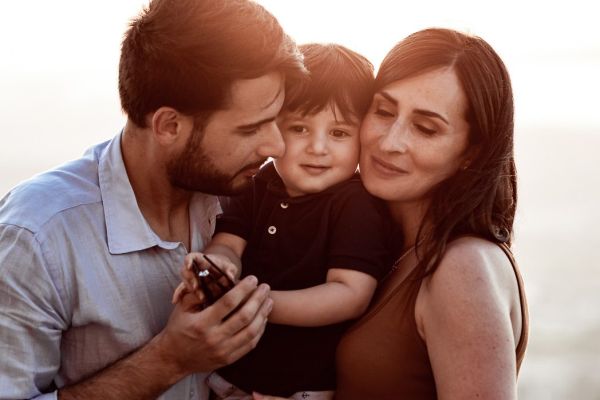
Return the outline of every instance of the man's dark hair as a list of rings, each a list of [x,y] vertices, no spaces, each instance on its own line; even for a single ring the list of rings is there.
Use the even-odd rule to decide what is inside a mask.
[[[240,79],[253,79],[274,71],[282,72],[288,81],[304,73],[302,57],[293,41],[283,30],[273,15],[254,2],[245,0],[152,0],[139,16],[132,21],[123,41],[119,69],[119,90],[122,108],[132,122],[141,127],[146,127],[145,116],[163,106],[168,106],[188,115],[206,114],[223,107],[227,99],[232,81]]]
[[[304,63],[309,72],[309,76],[288,87],[283,109],[294,112],[298,111],[304,114],[312,114],[322,111],[325,107],[335,105],[340,111],[345,120],[356,119],[361,119],[367,111],[372,100],[374,80],[374,67],[365,57],[343,46],[335,44],[306,44],[299,46],[304,58]]]

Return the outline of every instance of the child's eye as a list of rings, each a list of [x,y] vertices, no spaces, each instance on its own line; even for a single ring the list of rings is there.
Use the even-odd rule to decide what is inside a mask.
[[[339,129],[332,129],[334,130],[330,131],[330,135],[334,137],[335,138],[342,138],[350,136],[351,135],[347,132],[343,130]]]
[[[308,131],[306,127],[302,125],[292,125],[288,127],[288,131],[293,132],[291,133],[302,134],[307,133]]]

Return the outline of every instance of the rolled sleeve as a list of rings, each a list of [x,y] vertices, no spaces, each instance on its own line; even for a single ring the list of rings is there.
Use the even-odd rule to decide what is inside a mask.
[[[21,399],[26,398],[57,399],[56,393],[43,393],[50,390],[60,365],[60,353],[61,335],[66,326],[59,294],[51,277],[41,248],[35,237],[29,230],[12,225],[0,225],[0,352],[2,359],[0,366],[0,399]]]

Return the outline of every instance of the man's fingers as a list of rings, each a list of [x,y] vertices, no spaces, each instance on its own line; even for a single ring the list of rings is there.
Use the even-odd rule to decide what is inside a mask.
[[[236,333],[230,340],[230,345],[234,350],[230,353],[228,362],[231,363],[237,360],[256,347],[257,344],[263,334],[267,324],[267,318],[271,311],[273,303],[272,299],[267,298],[263,303],[251,323],[241,330]]]
[[[257,278],[253,276],[248,276],[241,281],[233,288],[224,295],[210,307],[207,310],[221,321],[251,296],[257,288],[258,284]],[[235,333],[234,331],[229,334]]]
[[[268,298],[270,289],[268,285],[262,284],[253,289],[252,281],[246,284],[245,279],[221,299],[225,302],[223,302],[223,318],[227,318],[223,325],[226,334],[232,336],[253,322],[262,306]],[[232,293],[234,289],[241,285],[244,290],[237,293]],[[236,295],[234,300],[227,295],[231,293]]]

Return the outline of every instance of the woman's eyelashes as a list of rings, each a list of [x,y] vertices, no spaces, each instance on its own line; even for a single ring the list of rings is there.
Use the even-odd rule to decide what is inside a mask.
[[[435,134],[439,132],[437,125],[433,122],[427,121],[423,121],[419,115],[418,121],[412,123],[412,127],[413,126],[421,133],[425,135],[430,136]],[[396,114],[396,111],[390,107],[380,104],[376,104],[373,109],[373,113],[383,118],[396,118],[400,117]]]
[[[384,107],[379,106],[374,108],[374,114],[379,115],[379,116],[388,118],[396,116],[395,115],[395,113],[390,109],[388,109]]]
[[[419,131],[428,136],[430,136],[435,134],[438,132],[437,129],[428,127],[423,124],[417,123],[414,124],[414,125]]]

